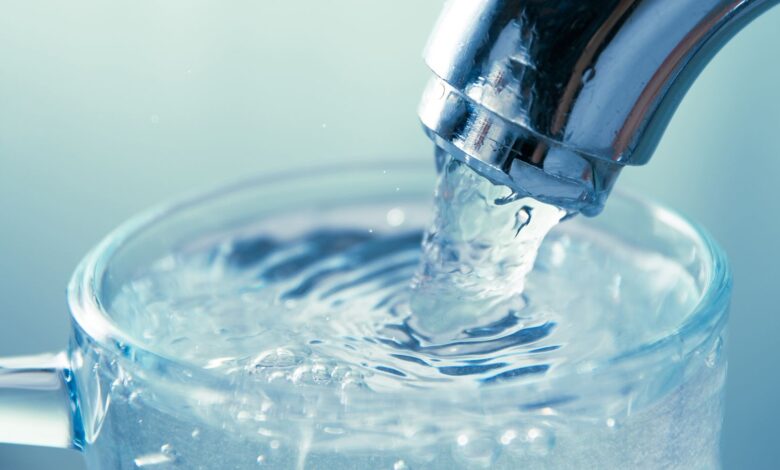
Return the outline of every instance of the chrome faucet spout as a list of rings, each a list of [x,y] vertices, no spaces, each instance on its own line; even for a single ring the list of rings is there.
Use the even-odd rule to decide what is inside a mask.
[[[446,5],[426,48],[426,62],[434,74],[423,94],[418,112],[424,128],[437,146],[437,156],[447,152],[495,181],[512,187],[518,192],[587,215],[599,214],[622,167],[647,163],[682,97],[709,60],[740,29],[780,0],[450,0]]]

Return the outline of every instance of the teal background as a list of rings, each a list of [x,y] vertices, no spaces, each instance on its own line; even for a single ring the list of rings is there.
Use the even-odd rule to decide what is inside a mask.
[[[219,2],[194,0],[89,2],[0,0],[0,325],[0,356],[62,349],[69,329],[63,291],[71,272],[83,254],[108,231],[138,211],[167,198],[259,173],[333,163],[387,159],[431,159],[430,145],[419,129],[414,109],[427,75],[420,52],[442,2],[342,0],[284,2],[280,0]],[[730,333],[728,403],[723,448],[725,469],[776,468],[780,458],[776,437],[780,317],[775,296],[780,230],[777,209],[780,167],[780,9],[774,9],[746,29],[716,57],[684,100],[652,162],[644,167],[626,169],[617,186],[652,197],[691,216],[710,229],[729,254],[736,279]],[[76,452],[0,445],[0,470],[83,469]]]

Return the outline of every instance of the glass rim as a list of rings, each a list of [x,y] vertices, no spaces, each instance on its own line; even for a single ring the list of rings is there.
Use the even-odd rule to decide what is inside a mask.
[[[100,346],[117,356],[128,356],[127,351],[132,350],[134,354],[148,355],[177,369],[202,373],[210,372],[184,360],[161,353],[128,334],[115,324],[100,298],[100,284],[113,256],[120,248],[170,214],[196,207],[204,203],[244,191],[250,191],[263,184],[277,184],[282,181],[304,180],[324,173],[337,174],[346,170],[357,171],[395,170],[399,171],[420,170],[422,166],[419,162],[376,162],[371,163],[316,167],[303,171],[281,171],[258,175],[210,190],[194,192],[165,203],[158,204],[128,219],[106,235],[84,258],[74,272],[68,286],[68,305],[74,325]],[[731,270],[724,252],[707,231],[697,222],[647,199],[624,191],[615,191],[612,197],[623,199],[648,210],[650,217],[672,227],[703,248],[700,255],[710,267],[710,275],[696,304],[675,329],[653,341],[640,344],[636,347],[605,360],[586,373],[591,376],[604,375],[608,377],[616,371],[625,372],[621,366],[633,360],[651,358],[655,360],[641,362],[641,367],[656,366],[662,367],[670,356],[663,352],[674,351],[679,355],[682,342],[686,354],[696,350],[709,334],[725,321],[732,283]],[[519,387],[552,381],[583,380],[583,373],[568,371],[564,374],[550,376],[546,374],[540,379],[491,385],[478,391],[480,395],[508,390],[517,391]],[[442,389],[403,389],[403,394],[442,394]],[[453,387],[454,394],[472,395],[457,387]],[[687,338],[700,338],[695,344],[686,344]]]

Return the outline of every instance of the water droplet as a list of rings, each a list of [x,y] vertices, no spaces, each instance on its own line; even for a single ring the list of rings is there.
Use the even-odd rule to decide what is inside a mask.
[[[258,465],[265,465],[267,460],[265,456],[265,455],[260,454],[262,455],[258,455],[256,461]]]
[[[614,428],[616,424],[616,423],[615,419],[611,418],[606,419],[606,423],[607,427],[612,428]]]
[[[403,210],[399,208],[394,208],[389,210],[386,216],[387,223],[391,226],[395,227],[399,226],[403,224],[405,220],[405,214]]]
[[[525,206],[516,212],[516,217],[515,228],[518,234],[525,227],[530,223],[532,215],[532,208]]]
[[[411,470],[411,467],[403,460],[399,460],[395,462],[393,466],[393,470]]]
[[[200,436],[201,432],[199,428],[195,428],[192,432],[191,435],[193,439],[198,439]]]
[[[591,67],[586,68],[584,72],[583,73],[582,78],[583,82],[587,83],[595,77],[595,72],[596,74],[595,68],[591,66]]]

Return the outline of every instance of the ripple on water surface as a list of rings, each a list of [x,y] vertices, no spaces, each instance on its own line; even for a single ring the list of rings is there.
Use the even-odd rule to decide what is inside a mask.
[[[387,212],[390,228],[385,231],[354,227],[316,229],[286,238],[268,233],[230,239],[199,250],[170,254],[125,285],[113,300],[112,309],[119,325],[157,350],[209,369],[246,375],[260,381],[391,390],[406,387],[487,387],[502,383],[538,379],[566,364],[583,370],[600,360],[667,333],[680,318],[668,305],[685,310],[697,301],[695,280],[679,265],[657,255],[644,253],[601,234],[594,238],[575,221],[562,224],[545,238],[564,214],[556,208],[527,199],[514,199],[506,187],[492,185],[460,163],[447,164],[437,186],[433,222],[427,231],[404,225],[404,213],[396,207]]]

